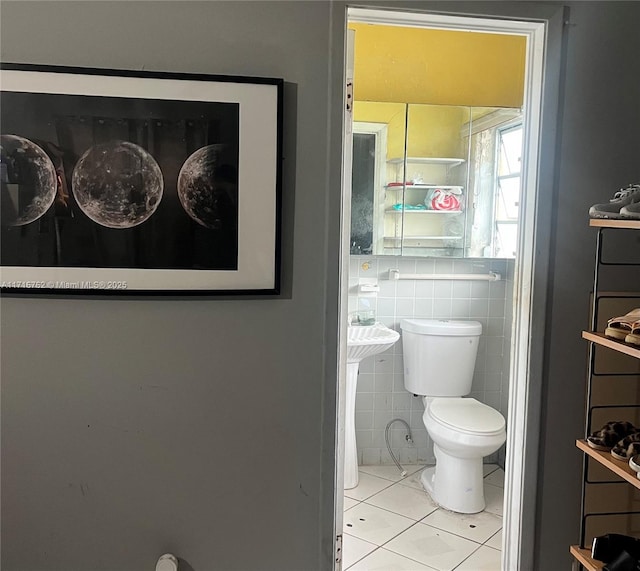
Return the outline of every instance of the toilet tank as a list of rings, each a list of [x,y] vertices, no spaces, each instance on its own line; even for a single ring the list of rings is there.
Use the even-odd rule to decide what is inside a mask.
[[[417,395],[439,397],[459,397],[470,394],[479,340],[482,330],[481,323],[472,321],[439,320],[414,318],[401,320],[404,370],[404,384],[407,391]]]

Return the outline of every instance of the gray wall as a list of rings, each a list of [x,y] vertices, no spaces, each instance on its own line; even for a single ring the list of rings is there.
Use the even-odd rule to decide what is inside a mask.
[[[282,77],[286,80],[283,296],[268,300],[172,299],[47,299],[7,298],[2,300],[2,570],[137,571],[154,568],[157,558],[168,550],[183,558],[197,571],[320,569],[321,423],[324,375],[324,332],[327,271],[323,246],[328,224],[326,215],[329,27],[330,9],[328,3],[210,2],[2,2],[2,61],[118,68]],[[329,494],[333,467],[327,466]]]
[[[122,68],[281,76],[289,82],[286,118],[284,239],[285,295],[275,300],[169,300],[3,299],[2,304],[2,568],[8,570],[139,570],[151,568],[160,553],[170,550],[184,557],[195,570],[328,569],[327,540],[331,535],[333,420],[337,310],[341,88],[343,33],[342,3],[310,2],[155,2],[2,2],[2,60],[7,61]],[[558,135],[561,139],[554,186],[540,189],[543,200],[552,201],[552,246],[546,333],[547,351],[536,367],[545,366],[536,540],[536,569],[569,569],[568,544],[577,541],[581,459],[572,442],[582,431],[586,347],[578,332],[586,326],[595,234],[587,225],[588,205],[608,198],[620,185],[640,180],[640,61],[634,39],[640,19],[639,3],[589,2],[571,4]],[[559,3],[505,2],[386,2],[379,5],[541,18],[559,9]]]
[[[401,333],[400,320],[404,318],[456,319],[479,321],[484,328],[479,344],[470,396],[493,407],[507,418],[513,295],[514,260],[497,259],[489,260],[479,259],[421,258],[385,256],[351,256],[349,278],[349,312],[373,308],[377,320]],[[428,435],[423,421],[424,405],[421,398],[415,397],[404,388],[403,348],[401,340],[383,353],[366,358],[360,363],[357,387],[355,420],[358,456],[360,465],[394,464],[385,441],[385,428],[392,419],[404,419],[411,428],[413,443],[406,442],[407,428],[401,423],[393,423],[390,428],[390,443],[394,454],[402,464],[435,464],[432,442]],[[434,274],[485,274],[492,270],[502,275],[498,282],[439,280],[388,280],[390,268],[396,268],[405,273]],[[380,291],[375,298],[359,295],[358,282],[360,278],[378,280]],[[503,466],[504,454],[502,449],[484,459],[486,463],[501,462]]]
[[[566,67],[557,187],[554,201],[552,265],[549,286],[551,294],[547,316],[547,345],[543,419],[538,514],[538,546],[540,569],[553,569],[555,562],[566,560],[566,544],[578,541],[579,485],[582,459],[574,447],[573,436],[582,436],[583,411],[587,348],[579,332],[588,328],[589,294],[592,285],[596,230],[588,227],[586,213],[589,205],[608,200],[617,188],[640,180],[640,62],[637,46],[633,47],[627,40],[640,23],[640,2],[585,2],[572,4],[567,35]],[[628,250],[638,250],[638,241],[626,244]]]

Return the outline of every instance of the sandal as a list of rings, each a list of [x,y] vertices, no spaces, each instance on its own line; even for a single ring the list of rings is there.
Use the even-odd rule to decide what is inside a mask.
[[[604,335],[608,337],[624,341],[627,336],[632,332],[635,324],[637,323],[640,328],[640,308],[636,308],[623,316],[613,318],[608,320],[608,325],[605,330]]]
[[[640,320],[633,322],[631,328],[631,332],[624,338],[625,342],[633,345],[640,346]]]
[[[627,461],[632,457],[640,454],[640,431],[627,436],[618,442],[611,450],[611,455],[617,459]]]
[[[609,451],[618,443],[627,436],[638,432],[638,430],[632,423],[625,421],[612,421],[607,423],[599,430],[593,433],[586,439],[589,446],[594,449],[598,450]]]

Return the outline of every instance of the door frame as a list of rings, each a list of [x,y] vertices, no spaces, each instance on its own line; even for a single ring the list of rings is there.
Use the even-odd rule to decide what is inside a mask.
[[[550,53],[557,57],[561,51],[563,10],[555,11],[552,19],[500,19],[487,15],[464,16],[452,14],[347,7],[345,17],[345,39],[348,35],[347,24],[354,21],[375,24],[522,35],[527,38],[524,109],[525,139],[523,154],[523,196],[519,234],[519,248],[514,277],[514,298],[519,301],[514,306],[511,366],[507,434],[507,459],[505,485],[506,507],[503,522],[503,532],[502,569],[529,569],[534,567],[534,554],[542,375],[543,368],[546,289],[549,261],[551,207],[549,194],[553,192],[556,135],[555,124],[558,114],[560,64],[552,64]],[[342,479],[344,446],[339,442],[344,430],[342,386],[346,351],[347,273],[340,276],[338,348],[338,372],[335,483],[339,486]],[[344,233],[349,234],[349,222],[345,215],[350,213],[350,190],[345,182],[351,177],[351,158],[347,142],[350,131],[351,112],[343,112],[343,140],[341,238],[340,266],[343,272],[349,267],[349,251],[345,246]],[[336,490],[334,531],[341,536],[342,524],[342,488]],[[343,88],[353,77],[353,66],[345,59]],[[345,44],[345,56],[354,48]]]

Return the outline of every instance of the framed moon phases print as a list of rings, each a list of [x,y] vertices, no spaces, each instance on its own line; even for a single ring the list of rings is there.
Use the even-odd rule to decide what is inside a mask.
[[[176,294],[278,294],[280,281],[280,228],[281,218],[283,79],[272,78],[127,71],[2,63],[0,67],[0,280],[3,293]]]

